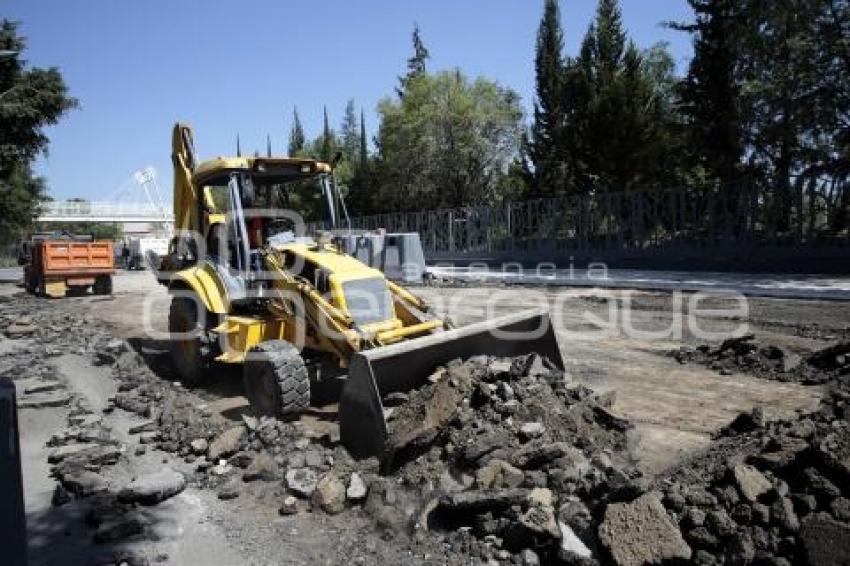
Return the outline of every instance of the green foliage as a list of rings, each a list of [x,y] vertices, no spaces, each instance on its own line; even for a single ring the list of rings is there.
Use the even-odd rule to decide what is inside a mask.
[[[38,214],[40,205],[46,198],[46,189],[44,180],[32,174],[29,164],[16,163],[12,165],[9,172],[0,179],[0,242],[8,244],[21,239],[31,227],[33,218]]]
[[[801,234],[805,225],[814,226],[820,209],[833,230],[846,230],[850,219],[848,182],[850,178],[850,74],[850,4],[845,0],[809,0],[797,2],[760,2],[756,0],[688,0],[697,15],[693,23],[673,25],[692,34],[696,53],[681,88],[683,112],[687,115],[694,161],[722,184],[743,178],[769,190],[768,214],[762,220],[774,232],[789,232],[793,226]],[[812,204],[808,218],[802,218],[804,200]]]
[[[446,207],[498,201],[501,197],[498,188],[518,154],[522,128],[522,114],[517,93],[484,78],[469,81],[459,70],[434,74],[423,73],[409,79],[401,100],[383,99],[378,106],[381,122],[377,139],[378,149],[377,165],[380,177],[380,185],[375,203],[381,210],[407,210]]]
[[[33,219],[46,195],[44,181],[34,176],[31,167],[33,161],[40,155],[47,153],[48,139],[43,128],[56,124],[65,113],[77,105],[76,100],[70,97],[61,75],[57,69],[27,68],[19,55],[26,47],[25,39],[17,34],[17,24],[4,19],[0,25],[0,50],[18,52],[16,56],[0,58],[0,242],[8,243],[21,237],[31,228]]]

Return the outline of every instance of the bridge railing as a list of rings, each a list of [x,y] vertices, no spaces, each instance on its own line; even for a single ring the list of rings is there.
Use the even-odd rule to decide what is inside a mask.
[[[161,220],[170,218],[171,214],[164,215],[162,211],[146,203],[121,203],[78,201],[49,201],[43,204],[40,218],[67,218],[110,217],[120,218],[131,217],[145,218],[152,220]]]

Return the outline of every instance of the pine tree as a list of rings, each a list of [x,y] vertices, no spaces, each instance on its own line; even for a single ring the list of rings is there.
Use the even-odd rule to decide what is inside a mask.
[[[305,134],[296,107],[293,112],[293,123],[290,132],[288,148],[288,155],[294,157],[300,156],[304,153],[306,139],[305,138]]]
[[[535,61],[536,79],[536,98],[534,106],[534,120],[528,145],[529,156],[534,167],[536,194],[556,194],[564,190],[563,120],[564,122],[563,91],[564,63],[562,54],[563,48],[563,37],[557,0],[546,0],[537,36]]]
[[[690,25],[674,24],[673,28],[692,33],[694,37],[694,55],[690,63],[688,73],[680,88],[681,108],[688,118],[692,152],[694,161],[722,183],[727,184],[733,182],[739,175],[744,149],[742,122],[740,111],[740,81],[736,76],[735,68],[739,57],[740,29],[738,19],[741,15],[737,6],[737,0],[687,0],[696,15],[696,21]]]
[[[406,86],[409,82],[417,76],[424,74],[426,71],[426,62],[430,57],[429,51],[425,46],[421,37],[420,28],[416,22],[412,34],[413,54],[407,61],[407,73],[404,77],[399,77],[400,87],[395,88],[399,97],[403,97]]]

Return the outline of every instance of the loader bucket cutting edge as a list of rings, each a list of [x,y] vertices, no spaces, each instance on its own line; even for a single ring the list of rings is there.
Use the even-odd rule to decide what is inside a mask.
[[[355,354],[351,359],[348,376],[341,395],[339,412],[341,440],[351,455],[358,459],[381,455],[388,433],[381,399],[391,392],[405,392],[418,388],[427,382],[427,378],[437,367],[457,358],[465,359],[478,355],[509,357],[538,352],[563,371],[564,365],[548,313],[538,310],[532,310],[484,321],[463,327]],[[517,336],[504,336],[515,332]]]

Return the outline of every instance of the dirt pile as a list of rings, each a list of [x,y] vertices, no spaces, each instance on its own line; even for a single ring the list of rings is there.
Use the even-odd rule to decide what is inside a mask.
[[[802,354],[792,351],[785,347],[771,344],[765,344],[755,339],[752,334],[728,339],[717,346],[701,345],[697,347],[684,346],[670,354],[681,363],[697,363],[718,371],[725,376],[738,372],[751,374],[761,378],[787,382],[796,382],[810,385],[827,383],[838,376],[850,374],[850,342],[842,342],[812,353]]]
[[[664,504],[694,552],[693,561],[700,564],[845,564],[850,562],[850,375],[834,378],[830,391],[818,411],[795,419],[765,423],[759,414],[741,416],[725,430],[724,435],[710,451],[695,460],[684,464],[656,482],[664,494]]]

